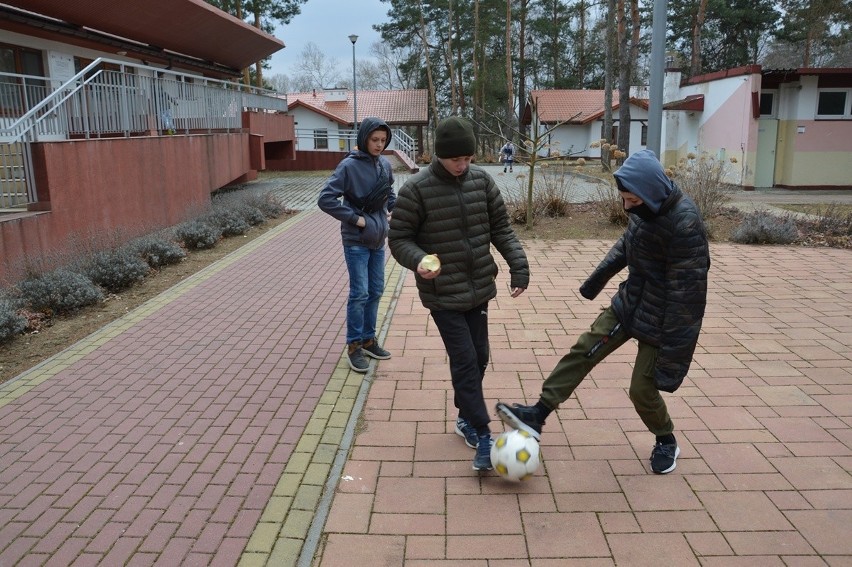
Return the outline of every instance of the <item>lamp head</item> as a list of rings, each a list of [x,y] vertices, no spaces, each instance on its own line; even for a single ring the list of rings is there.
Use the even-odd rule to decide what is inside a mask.
[[[348,35],[349,39],[353,45],[355,44],[358,38],[358,35],[354,35]]]

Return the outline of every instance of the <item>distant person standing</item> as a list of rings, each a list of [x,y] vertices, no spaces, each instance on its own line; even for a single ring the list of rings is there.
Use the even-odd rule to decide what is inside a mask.
[[[327,181],[318,198],[318,207],[339,221],[345,258],[350,280],[346,322],[346,336],[348,360],[351,369],[362,374],[368,371],[369,363],[365,356],[381,360],[391,358],[391,353],[382,348],[376,337],[378,307],[384,288],[385,246],[389,228],[390,215],[396,200],[392,167],[389,161],[381,155],[391,140],[391,129],[382,119],[369,117],[362,121],[357,134],[357,148],[345,156]]]
[[[500,150],[501,154],[501,160],[504,165],[504,173],[507,173],[507,167],[509,172],[512,172],[513,161],[515,150],[513,143],[511,141],[507,141]]]

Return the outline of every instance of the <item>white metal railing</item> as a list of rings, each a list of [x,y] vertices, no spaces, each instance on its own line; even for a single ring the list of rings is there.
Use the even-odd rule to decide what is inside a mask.
[[[296,128],[295,133],[298,150],[309,151],[314,150],[349,151],[357,146],[357,130],[345,129],[328,131],[324,129]],[[401,129],[392,129],[391,142],[387,149],[403,151],[412,161],[416,163],[417,141]]]
[[[410,159],[412,163],[416,163],[417,141],[403,131],[398,129],[393,131],[393,140],[399,150],[406,154]]]
[[[35,201],[28,145],[35,141],[114,136],[144,135],[153,132],[172,133],[240,130],[242,126],[242,110],[247,109],[284,113],[287,109],[286,97],[270,90],[102,58],[98,58],[63,84],[45,77],[0,73],[0,209]]]

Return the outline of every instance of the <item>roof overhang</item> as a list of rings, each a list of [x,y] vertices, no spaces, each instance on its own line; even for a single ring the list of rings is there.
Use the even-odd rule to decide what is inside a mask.
[[[574,122],[580,124],[588,124],[603,118],[605,114],[605,109],[601,108],[600,110],[589,115],[582,120]],[[649,107],[649,101],[650,100],[636,97],[629,97],[629,104],[647,111]],[[615,102],[612,107],[612,111],[615,112],[620,106],[620,102]],[[616,117],[613,121],[617,121]]]
[[[817,76],[819,88],[847,88],[852,86],[852,68],[798,68],[794,69],[767,69],[762,71],[762,88],[776,88],[781,84],[786,83],[797,82],[804,76]]]
[[[282,41],[200,0],[90,0],[2,0],[6,4],[68,24],[69,29],[78,30],[78,39],[93,41],[96,36],[118,40],[129,40],[129,44],[136,43],[153,55],[158,53],[165,57],[171,54],[188,56],[211,66],[221,66],[237,72],[283,48]],[[92,32],[90,37],[86,37],[86,32]]]
[[[704,108],[704,94],[696,94],[694,95],[690,95],[683,99],[666,103],[663,106],[663,110],[676,111],[680,111],[703,112]]]
[[[339,124],[345,125],[349,123],[339,116],[328,112],[322,108],[310,104],[304,101],[298,99],[293,102],[288,104],[288,111],[291,112],[297,108],[304,108],[321,115]]]

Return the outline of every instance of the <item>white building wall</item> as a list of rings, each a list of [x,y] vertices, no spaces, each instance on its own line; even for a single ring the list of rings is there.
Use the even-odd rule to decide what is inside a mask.
[[[101,51],[20,34],[14,32],[4,31],[2,41],[4,43],[42,51],[43,57],[43,66],[46,77],[52,78],[51,69],[57,70],[55,63],[51,65],[50,58],[52,54],[56,60],[76,57],[93,60],[100,57],[119,62],[124,62],[139,65],[139,60],[122,56],[115,52]],[[65,76],[55,78],[65,79]]]
[[[317,131],[326,130],[328,143],[328,151],[348,151],[352,149],[347,135],[343,135],[341,124],[325,116],[312,111],[303,107],[297,107],[288,113],[294,117],[294,123],[296,139],[296,151],[310,151],[316,149],[316,141]],[[352,132],[347,128],[347,134]]]
[[[551,156],[555,155],[577,157],[589,157],[590,133],[593,125],[584,125],[568,124],[559,126],[550,133],[545,146],[538,154],[542,156]],[[543,126],[540,131],[544,132],[548,128]]]
[[[706,154],[724,161],[729,182],[740,184],[753,178],[753,169],[757,123],[752,112],[752,91],[759,91],[760,76],[756,74],[741,75],[714,80],[704,83],[680,86],[680,72],[667,72],[664,96],[666,102],[678,101],[693,95],[704,95],[704,111],[666,110],[663,114],[663,127],[662,138],[664,142],[661,160],[666,167],[672,167],[680,160],[690,155],[699,156]],[[668,74],[675,75],[670,81]],[[729,161],[733,157],[737,162]]]
[[[565,124],[558,127],[549,134],[549,142],[538,154],[542,156],[553,155],[556,150],[563,156],[591,158],[600,158],[601,152],[599,145],[604,120],[596,120],[587,124]],[[630,144],[629,153],[634,153],[646,147],[642,142],[642,130],[643,124],[647,124],[648,112],[642,108],[631,106]],[[548,126],[541,125],[539,130],[543,133],[547,131]],[[618,124],[618,120],[614,116],[614,124]]]

